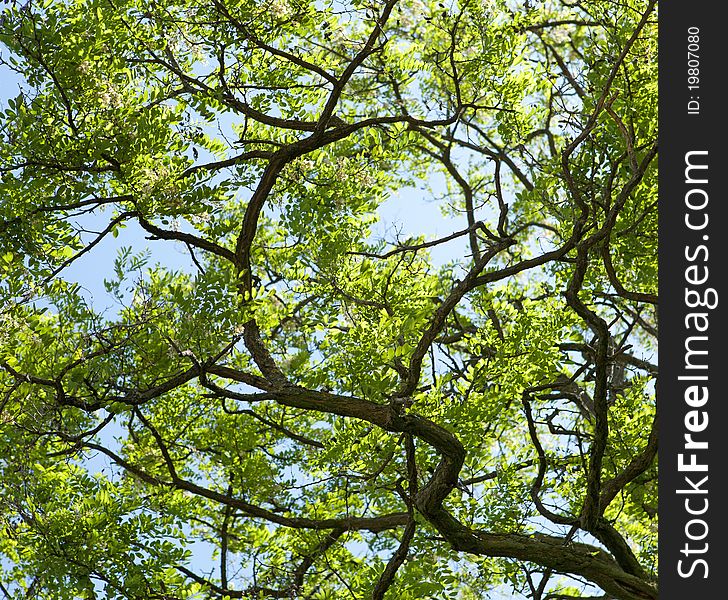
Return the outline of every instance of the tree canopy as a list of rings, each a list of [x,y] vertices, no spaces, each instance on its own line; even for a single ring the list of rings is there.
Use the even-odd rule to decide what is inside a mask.
[[[27,0],[10,2],[0,14],[1,66],[22,81],[0,115],[0,590],[7,598],[150,598],[468,599],[491,598],[656,600],[657,596],[656,337],[657,333],[656,0],[446,0]],[[455,226],[445,236],[403,227],[433,205]],[[106,285],[107,300],[86,293],[77,271]],[[393,205],[404,223],[382,222]],[[111,259],[105,250],[114,239],[124,247]]]

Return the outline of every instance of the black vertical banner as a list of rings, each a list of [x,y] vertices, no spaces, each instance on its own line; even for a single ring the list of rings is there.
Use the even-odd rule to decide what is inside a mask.
[[[728,440],[725,383],[726,378],[725,315],[728,306],[726,236],[724,229],[726,162],[726,96],[721,84],[725,76],[725,44],[727,36],[718,12],[719,3],[664,1],[659,6],[659,91],[660,95],[659,172],[660,265],[659,286],[659,343],[660,373],[658,384],[660,423],[659,475],[660,479],[660,600],[715,599],[726,597],[724,546],[726,531],[727,486],[722,485],[728,463]]]

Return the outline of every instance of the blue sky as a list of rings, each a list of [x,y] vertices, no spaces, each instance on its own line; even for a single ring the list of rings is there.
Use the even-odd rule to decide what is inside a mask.
[[[85,297],[99,310],[107,309],[112,315],[115,311],[114,300],[108,296],[103,285],[104,275],[113,272],[113,264],[120,248],[124,246],[130,246],[137,252],[147,247],[151,255],[150,263],[160,263],[174,269],[193,270],[193,266],[188,253],[182,245],[149,241],[141,228],[132,222],[116,238],[109,236],[92,252],[79,259],[62,274],[65,279],[79,283],[84,291]],[[434,200],[430,191],[407,188],[389,198],[380,208],[380,222],[374,229],[373,236],[392,240],[395,232],[400,232],[403,237],[413,234],[424,234],[431,238],[444,236],[465,227],[465,218],[445,218],[440,211],[440,203]],[[434,265],[462,257],[467,251],[466,238],[462,237],[445,245],[433,248],[431,254]],[[17,95],[19,79],[0,64],[0,111],[4,108],[6,100]],[[192,546],[195,558],[194,566],[198,572],[209,572],[218,567],[210,558],[210,547],[200,541]],[[86,462],[87,467],[93,472],[109,466],[107,460],[96,458]],[[442,177],[434,177],[429,183],[439,193],[445,192]],[[513,598],[511,593],[504,591],[494,593],[490,596],[493,600]],[[101,213],[94,217],[94,225],[101,229],[108,215]],[[121,434],[122,428],[117,426],[107,432],[109,442],[113,445],[112,436]]]

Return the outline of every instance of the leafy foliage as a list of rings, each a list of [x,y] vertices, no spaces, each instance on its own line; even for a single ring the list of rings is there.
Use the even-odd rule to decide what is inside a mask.
[[[0,323],[0,471],[0,589],[8,598],[492,598],[496,597],[656,599],[656,366],[650,362],[656,339],[656,20],[654,0],[564,2],[365,0],[31,0],[10,3],[0,17],[3,66],[23,80],[0,117]],[[382,220],[393,204],[418,228],[430,202],[457,228],[437,239],[426,229],[407,237]],[[73,272],[81,267],[104,284],[113,307],[88,297]],[[119,251],[113,265],[104,253],[114,239]],[[445,247],[447,261],[432,258]]]

